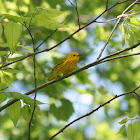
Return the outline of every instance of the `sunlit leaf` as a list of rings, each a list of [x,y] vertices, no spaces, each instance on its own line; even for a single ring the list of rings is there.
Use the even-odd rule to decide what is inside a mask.
[[[18,101],[8,107],[7,108],[8,115],[12,121],[15,126],[16,126],[18,119],[19,121],[21,107],[21,103],[22,102]],[[11,101],[13,100],[9,100],[9,102]]]
[[[140,122],[135,122],[133,125],[133,134],[134,132],[133,136],[134,134],[134,140],[140,140]]]
[[[127,114],[129,118],[133,118],[137,115],[139,114],[135,113],[132,113],[126,112],[126,114]]]
[[[5,59],[9,61],[14,61],[22,58],[25,56],[19,56],[19,57],[7,58]]]
[[[17,45],[19,39],[22,32],[22,26],[20,24],[16,23],[9,21],[11,22],[7,22],[6,21],[5,26],[4,32],[9,46],[12,53],[14,53],[16,49],[16,45]]]
[[[0,43],[0,46],[3,47],[8,47],[8,43]]]
[[[130,18],[130,23],[136,26],[140,27],[140,19],[136,18]]]
[[[59,22],[54,18],[52,18],[58,16],[62,14],[62,12],[56,10],[52,10],[48,9],[49,10],[42,9],[38,11],[37,11],[33,19],[32,18],[32,23],[37,26],[40,27],[44,27],[48,29],[52,29],[52,30],[56,29],[60,27],[67,27],[67,26],[62,24]]]
[[[13,83],[13,81],[9,75],[3,74],[3,76],[1,78],[2,83],[4,83],[12,87],[11,83]]]
[[[5,51],[0,51],[0,55],[6,55],[8,53]]]
[[[7,14],[3,14],[3,16],[5,16],[8,20],[16,22],[21,22],[30,21],[32,19],[28,17],[16,16]]]
[[[2,70],[6,72],[15,73],[17,73],[21,71],[17,70],[7,67],[4,67]]]
[[[16,99],[23,99],[25,103],[33,105],[31,104],[34,104],[34,99],[33,99],[26,95],[16,92],[8,92],[10,95]],[[37,100],[36,99],[36,103],[39,104],[43,104],[43,103]]]
[[[122,133],[125,131],[125,125],[122,125],[122,126],[117,134]]]
[[[127,134],[128,140],[134,140],[133,137],[133,127],[131,123],[128,125],[128,129]]]
[[[129,28],[128,30],[127,41],[130,47],[133,45],[134,45],[134,37],[133,33]]]
[[[122,124],[126,123],[128,119],[126,118],[123,119],[118,123]]]
[[[3,93],[0,93],[0,104],[7,99],[7,95]]]

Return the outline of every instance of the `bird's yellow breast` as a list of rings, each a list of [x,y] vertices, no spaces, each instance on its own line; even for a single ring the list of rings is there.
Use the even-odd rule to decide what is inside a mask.
[[[75,69],[77,65],[77,61],[72,59],[68,59],[70,60],[66,60],[62,66],[59,71],[59,74],[67,74],[71,72]]]

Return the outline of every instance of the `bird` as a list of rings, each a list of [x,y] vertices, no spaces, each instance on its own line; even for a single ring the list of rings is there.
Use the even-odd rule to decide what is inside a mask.
[[[60,60],[53,69],[53,71],[52,69],[53,73],[48,79],[49,81],[55,78],[57,79],[57,75],[61,75],[61,74],[65,75],[70,73],[71,72],[76,68],[77,64],[77,63],[79,60],[80,55],[76,52],[72,52],[70,53],[65,57]]]

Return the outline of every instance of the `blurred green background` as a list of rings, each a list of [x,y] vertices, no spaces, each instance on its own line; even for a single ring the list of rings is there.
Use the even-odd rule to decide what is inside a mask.
[[[48,87],[38,91],[37,99],[45,104],[39,106],[41,110],[41,115],[36,115],[32,123],[31,132],[31,140],[46,140],[56,133],[67,124],[73,120],[91,111],[114,96],[131,90],[137,87],[140,83],[140,56],[136,56],[134,57],[129,57],[112,61],[95,66],[68,78],[60,81]],[[126,132],[116,135],[121,126],[118,122],[126,116],[125,112],[131,112],[140,113],[140,100],[135,95],[131,94],[130,95],[124,96],[103,107],[93,114],[73,124],[62,133],[55,138],[57,140],[126,140]],[[76,34],[71,39],[66,41],[53,50],[36,55],[37,71],[37,85],[40,85],[46,82],[51,73],[51,70],[60,59],[69,53],[75,51],[81,54],[77,69],[82,67],[96,60],[110,33],[115,24],[115,21],[108,23],[93,23],[92,25]],[[73,32],[78,28],[76,11],[72,5],[66,0],[7,0],[0,0],[0,14],[4,14],[19,15],[18,6],[23,16],[30,11],[32,11],[35,7],[52,8],[62,11],[64,13],[60,22],[66,18],[64,24],[69,26],[67,27],[62,27],[38,49],[41,50],[49,48],[58,43]],[[28,58],[10,66],[21,71],[16,74],[13,74],[12,77],[14,81],[13,87],[10,87],[6,90],[24,93],[34,88],[33,61],[33,57]],[[21,116],[16,127],[15,128],[12,122],[7,115],[6,109],[0,113],[0,140],[26,140],[28,133],[28,124]],[[101,13],[105,8],[106,0],[77,0],[80,21],[80,25],[83,26]],[[129,47],[127,43],[122,48],[121,23],[115,31],[107,47],[102,56],[102,57],[124,48]],[[37,45],[47,37],[53,31],[42,27],[38,27],[31,26],[31,31],[35,39],[35,44]],[[116,17],[121,14],[123,10],[133,2],[131,1],[118,5],[98,19],[98,21],[102,21]],[[23,33],[19,43],[32,47],[32,42],[26,28],[23,28]],[[13,57],[26,54],[26,49],[18,48]],[[139,10],[139,6],[138,4],[132,7],[134,13]],[[117,0],[109,0],[109,7],[119,1]],[[140,48],[137,48],[124,54],[139,52]],[[2,43],[6,42],[5,37],[1,37],[0,42]],[[8,102],[7,100],[1,104],[1,106]],[[139,41],[135,40],[135,44]],[[34,97],[33,93],[30,97]]]

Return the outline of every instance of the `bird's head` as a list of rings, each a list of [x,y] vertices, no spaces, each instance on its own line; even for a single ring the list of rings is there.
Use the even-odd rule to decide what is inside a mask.
[[[73,53],[69,53],[67,56],[67,58],[70,58],[75,60],[78,61],[80,56],[77,52],[71,52]]]

